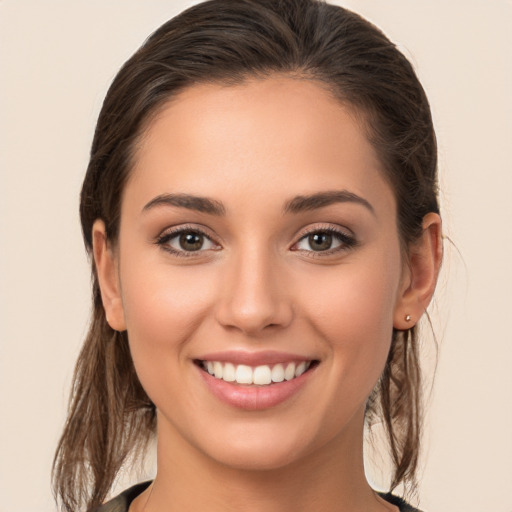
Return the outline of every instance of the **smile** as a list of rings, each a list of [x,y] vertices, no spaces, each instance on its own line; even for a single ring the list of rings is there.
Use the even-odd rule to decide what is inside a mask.
[[[248,365],[240,364],[235,364],[228,362],[212,361],[199,361],[200,367],[214,377],[226,382],[247,385],[265,386],[286,381],[290,381],[301,376],[310,368],[314,361],[307,361],[280,363],[272,365],[261,365],[253,367]]]
[[[193,361],[203,382],[208,390],[219,400],[231,407],[252,411],[265,410],[286,402],[300,393],[314,377],[320,364],[320,359],[308,358],[301,354],[294,354],[272,351],[249,352],[236,350],[212,353],[203,355]]]

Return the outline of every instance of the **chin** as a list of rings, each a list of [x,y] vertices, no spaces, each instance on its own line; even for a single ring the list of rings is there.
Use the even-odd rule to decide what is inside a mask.
[[[197,437],[195,441],[191,439],[196,448],[213,461],[226,467],[230,467],[237,470],[254,471],[272,471],[304,461],[312,454],[321,452],[322,446],[328,443],[336,434],[328,431],[321,425],[302,423],[296,418],[293,422],[287,421],[281,417],[278,422],[275,418],[262,418],[257,422],[253,417],[251,421],[232,423],[225,429],[211,428],[211,438]]]
[[[301,454],[296,448],[285,446],[282,444],[278,447],[264,438],[262,442],[248,443],[231,443],[228,447],[211,450],[209,454],[216,462],[239,471],[268,471],[277,470],[290,465],[301,459]]]

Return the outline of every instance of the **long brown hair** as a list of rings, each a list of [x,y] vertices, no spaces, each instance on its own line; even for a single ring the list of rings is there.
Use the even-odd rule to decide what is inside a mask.
[[[314,0],[210,0],[190,8],[160,27],[122,67],[109,89],[98,120],[89,163],[81,194],[80,213],[84,239],[89,255],[92,249],[92,225],[97,218],[105,222],[108,242],[115,245],[118,234],[122,193],[129,174],[136,145],[149,120],[168,99],[193,84],[208,82],[237,84],[252,76],[266,77],[275,73],[297,75],[320,81],[342,102],[352,106],[359,112],[370,140],[378,152],[395,195],[398,211],[398,230],[404,251],[421,234],[423,217],[429,212],[438,212],[436,181],[437,154],[435,137],[428,101],[410,63],[376,27],[349,10]],[[155,430],[155,407],[139,383],[129,352],[127,334],[113,331],[106,322],[95,269],[93,263],[93,310],[90,328],[76,366],[68,418],[54,460],[54,488],[64,511],[92,510],[104,500],[122,464],[134,450],[142,449]],[[414,484],[420,440],[421,414],[421,376],[416,328],[395,332],[385,369],[368,403],[367,420],[381,420],[386,428],[394,470],[391,480],[391,489],[400,483]]]

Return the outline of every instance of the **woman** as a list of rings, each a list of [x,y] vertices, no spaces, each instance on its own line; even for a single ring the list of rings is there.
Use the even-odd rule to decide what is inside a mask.
[[[81,197],[81,218],[86,247],[93,257],[94,317],[77,366],[69,417],[55,459],[55,486],[65,510],[152,512],[160,510],[264,510],[381,511],[414,510],[401,499],[373,491],[365,477],[362,452],[364,424],[384,423],[394,467],[389,489],[402,483],[414,490],[420,435],[420,372],[416,326],[432,297],[442,256],[441,227],[436,191],[436,145],[428,101],[408,61],[376,28],[348,10],[311,0],[215,0],[194,6],[158,29],[120,71],[109,90],[100,115]],[[143,449],[154,434],[157,439],[158,463],[155,481],[134,487],[101,507],[126,456]]]

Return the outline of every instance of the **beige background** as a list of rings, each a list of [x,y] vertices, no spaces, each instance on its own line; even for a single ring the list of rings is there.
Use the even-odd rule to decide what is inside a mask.
[[[89,308],[88,268],[83,250],[77,212],[79,192],[95,122],[105,91],[117,70],[150,32],[191,2],[174,0],[0,0],[0,482],[0,512],[54,511],[49,488],[50,463],[63,421],[73,365],[86,327]],[[509,322],[512,315],[512,67],[512,2],[508,0],[339,0],[341,4],[360,12],[381,27],[413,61],[431,99],[439,140],[442,201],[446,230],[458,249],[449,243],[433,319],[441,348],[436,384],[430,410],[427,447],[421,486],[421,507],[430,512],[512,512],[512,336]]]

